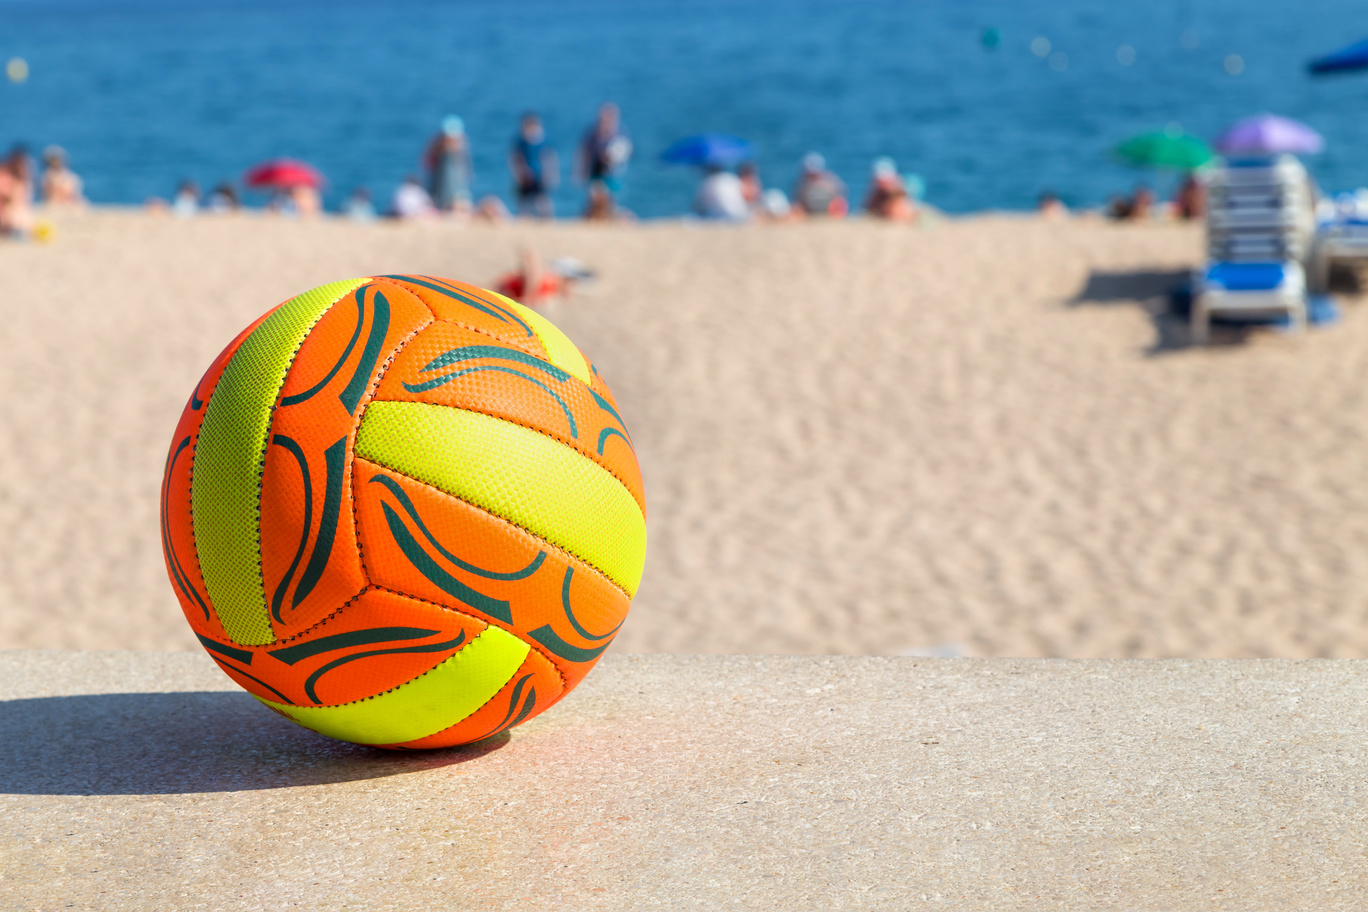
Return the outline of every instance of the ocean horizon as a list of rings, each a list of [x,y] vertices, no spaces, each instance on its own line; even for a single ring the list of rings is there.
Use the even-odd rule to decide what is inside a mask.
[[[464,0],[458,3],[263,0],[1,0],[0,60],[21,57],[30,69],[25,82],[0,81],[0,145],[64,146],[93,203],[138,204],[192,179],[205,191],[264,159],[291,155],[316,165],[329,179],[324,201],[333,209],[356,187],[367,186],[382,206],[405,175],[419,172],[422,148],[447,114],[462,116],[473,145],[476,195],[512,196],[505,158],[521,111],[538,110],[567,171],[575,146],[601,101],[617,101],[635,149],[621,202],[642,217],[669,217],[687,212],[698,174],[658,159],[677,138],[709,130],[733,133],[753,142],[765,184],[790,189],[804,153],[820,151],[859,201],[875,157],[888,156],[925,182],[927,202],[951,213],[1028,209],[1048,190],[1075,208],[1096,206],[1145,182],[1167,193],[1173,178],[1127,168],[1109,150],[1133,133],[1173,125],[1210,140],[1235,119],[1268,111],[1304,121],[1325,135],[1327,150],[1307,163],[1325,191],[1368,185],[1368,121],[1356,115],[1368,100],[1368,75],[1312,78],[1306,60],[1368,35],[1368,17],[1346,0],[1313,3],[1155,0],[1141,8],[1092,2],[911,4],[887,0],[727,3],[710,0]],[[555,196],[558,215],[579,214],[584,190],[565,181]]]

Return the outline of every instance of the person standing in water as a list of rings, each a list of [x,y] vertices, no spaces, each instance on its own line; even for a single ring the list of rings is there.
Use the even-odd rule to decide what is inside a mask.
[[[425,153],[425,161],[429,174],[428,190],[433,202],[440,212],[469,212],[471,208],[471,187],[473,172],[468,140],[462,118],[453,115],[444,118],[441,129],[431,140]]]
[[[522,117],[519,132],[509,153],[509,166],[513,176],[517,211],[519,215],[529,215],[546,220],[554,216],[554,210],[551,195],[559,181],[559,162],[554,148],[547,142],[540,117],[534,112],[527,112]]]
[[[595,195],[594,188],[598,187],[611,198],[620,194],[622,187],[622,177],[632,153],[632,143],[621,126],[619,109],[615,103],[607,102],[600,106],[595,123],[586,131],[578,150],[576,162],[576,173],[580,180],[587,183],[590,189],[591,205]]]

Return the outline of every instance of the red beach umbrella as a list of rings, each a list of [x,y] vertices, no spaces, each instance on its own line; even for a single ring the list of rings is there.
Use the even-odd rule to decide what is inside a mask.
[[[310,165],[293,159],[282,158],[261,163],[248,170],[244,176],[244,184],[250,188],[284,190],[302,186],[318,189],[325,182],[322,174]]]

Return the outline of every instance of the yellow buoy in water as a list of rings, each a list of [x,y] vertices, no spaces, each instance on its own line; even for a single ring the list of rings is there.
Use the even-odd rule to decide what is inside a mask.
[[[6,74],[10,81],[17,84],[25,82],[29,74],[29,67],[26,61],[22,58],[18,57],[13,57],[7,63],[5,69]]]

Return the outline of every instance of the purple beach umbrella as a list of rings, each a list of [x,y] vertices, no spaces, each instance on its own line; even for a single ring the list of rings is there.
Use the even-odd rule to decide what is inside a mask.
[[[1264,114],[1239,121],[1224,132],[1216,142],[1216,148],[1224,155],[1269,155],[1282,153],[1301,154],[1313,154],[1322,151],[1323,141],[1321,135],[1311,128],[1297,121],[1268,114]]]

